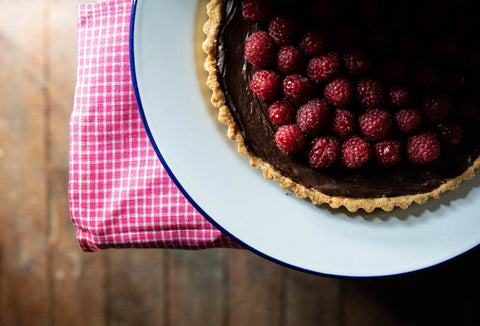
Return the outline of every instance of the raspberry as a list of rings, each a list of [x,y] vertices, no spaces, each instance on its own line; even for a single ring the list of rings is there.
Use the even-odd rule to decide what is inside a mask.
[[[411,162],[420,164],[424,164],[432,162],[437,159],[440,154],[440,143],[433,132],[427,132],[422,132],[410,137],[407,142],[407,153],[408,157]]]
[[[314,1],[311,10],[312,16],[315,22],[320,23],[318,24],[328,25],[335,22],[340,13],[340,7],[337,0],[321,0],[319,1]]]
[[[300,42],[300,47],[306,55],[312,57],[317,56],[321,54],[325,51],[327,45],[327,41],[326,37],[324,33],[318,30],[311,30],[306,33],[303,37]]]
[[[468,66],[472,66],[476,65],[480,63],[480,43],[476,43],[478,44],[474,44],[470,45],[466,52],[464,56],[464,61],[467,65]]]
[[[375,154],[378,164],[382,166],[392,166],[398,163],[402,157],[402,149],[400,141],[391,140],[387,140],[375,144],[374,149]]]
[[[348,24],[343,24],[335,28],[333,32],[333,37],[336,46],[342,49],[345,49],[349,48],[354,44],[358,37],[358,29],[356,26]]]
[[[288,124],[292,123],[296,115],[296,111],[293,105],[286,99],[276,101],[269,106],[269,116],[272,122],[277,125],[282,126],[280,125]]]
[[[382,29],[375,29],[370,32],[368,36],[368,40],[367,41],[370,48],[373,52],[380,53],[384,53],[391,47],[392,41],[392,36],[386,30]]]
[[[396,3],[397,4],[394,4],[391,10],[389,18],[389,25],[396,29],[401,30],[405,29],[408,25],[408,23],[410,20],[410,11],[408,7],[408,5]]]
[[[274,100],[280,94],[281,88],[281,80],[279,76],[272,71],[268,70],[258,70],[252,77],[251,84],[250,82],[249,88],[253,91],[256,96],[262,100],[270,102]]]
[[[356,168],[361,166],[368,162],[372,156],[372,150],[369,143],[360,137],[356,136],[352,136],[342,144],[342,149],[341,158],[342,164],[348,168]]]
[[[372,61],[368,55],[365,51],[360,49],[356,49],[345,53],[343,57],[346,70],[349,75],[353,77],[361,77],[369,73],[372,67]]]
[[[268,32],[277,44],[281,46],[294,44],[297,41],[299,32],[299,25],[297,21],[293,18],[289,16],[284,15],[274,17],[270,22],[268,28]]]
[[[273,11],[273,5],[272,1],[268,0],[243,0],[242,5],[242,13],[244,18],[251,21],[265,23],[269,20]]]
[[[427,49],[428,55],[432,61],[439,63],[444,63],[452,59],[455,54],[457,46],[455,39],[452,36],[447,35],[434,39],[429,45]]]
[[[455,113],[455,115],[458,119],[462,121],[466,121],[470,120],[474,118],[477,112],[477,108],[476,107],[473,103],[469,102],[465,102],[460,105],[458,109]]]
[[[276,143],[280,150],[281,150],[286,154],[295,154],[303,150],[306,143],[306,139],[304,135],[298,126],[294,124],[290,124],[279,127],[275,135],[275,139]]]
[[[433,122],[438,122],[442,120],[448,116],[451,110],[452,105],[450,99],[446,95],[442,94],[431,94],[424,97],[422,103],[422,109],[427,119]]]
[[[299,48],[292,46],[285,46],[280,49],[277,55],[277,62],[276,67],[279,72],[285,75],[295,74],[300,72],[303,68],[304,58],[303,54]]]
[[[401,109],[395,114],[395,118],[396,124],[398,128],[401,132],[409,134],[417,132],[420,129],[422,120],[421,115],[419,111],[415,109]]]
[[[406,74],[406,67],[403,63],[396,59],[390,58],[392,59],[387,59],[384,63],[382,69],[382,74],[384,78],[384,80],[388,83],[398,83],[403,80]]]
[[[310,60],[307,67],[307,75],[313,82],[318,83],[322,83],[327,81],[333,78],[340,73],[341,66],[341,61],[339,56],[336,52],[331,52],[324,56],[316,57]]]
[[[358,82],[357,87],[358,97],[362,105],[367,108],[373,108],[377,107],[383,103],[384,99],[384,95],[383,88],[382,84],[378,81],[373,79],[363,79]]]
[[[313,95],[313,90],[314,92],[313,86],[309,79],[304,76],[300,75],[291,75],[284,78],[282,85],[283,85],[283,91],[286,98],[290,100],[294,105],[300,105],[304,103],[310,99]]]
[[[276,55],[276,47],[275,43],[268,33],[260,31],[252,34],[248,37],[245,43],[245,56],[249,62],[258,68],[262,69],[268,67],[272,65],[275,59]]]
[[[446,88],[446,89],[450,91],[455,92],[465,87],[467,83],[466,77],[464,76],[466,75],[461,72],[457,71],[450,71],[446,73],[442,79],[443,84]]]
[[[419,11],[419,16],[418,20],[422,27],[426,30],[430,31],[434,31],[438,30],[445,20],[446,16],[446,13],[440,4],[436,3],[427,3],[422,6]]]
[[[330,110],[324,100],[318,99],[314,99],[301,106],[297,112],[296,117],[296,123],[304,133],[314,136],[319,135],[328,125],[330,117]]]
[[[357,15],[359,22],[366,26],[371,26],[376,24],[381,16],[383,12],[381,2],[377,0],[365,0],[363,1],[357,1],[358,5],[358,8],[355,8],[357,12]]]
[[[459,124],[455,121],[451,120],[440,124],[437,127],[437,135],[440,141],[446,144],[452,145],[456,145],[460,143],[461,138],[462,134],[462,130]]]
[[[390,108],[397,109],[404,108],[408,106],[410,99],[410,94],[409,90],[405,87],[402,87],[394,86],[389,89],[388,94],[388,104]]]
[[[426,89],[432,87],[436,83],[439,78],[439,74],[437,70],[432,66],[428,64],[424,63],[422,64],[418,64],[411,69],[410,76],[411,82],[414,86],[422,89]]]
[[[359,116],[359,126],[362,133],[366,139],[374,141],[378,141],[386,138],[391,131],[392,123],[392,118],[389,112],[381,109],[369,109]]]
[[[403,56],[407,58],[411,58],[416,56],[419,52],[421,47],[421,42],[416,36],[409,34],[408,34],[401,36],[398,42],[398,47],[399,53]]]
[[[313,145],[308,154],[309,163],[312,167],[317,168],[325,168],[330,166],[335,163],[339,155],[340,151],[340,143],[335,138],[331,137],[321,137],[313,140]]]
[[[325,86],[324,93],[326,101],[331,105],[339,107],[343,107],[350,103],[352,96],[352,88],[350,82],[345,78],[338,78],[329,83]]]
[[[335,109],[334,116],[332,124],[332,131],[335,136],[340,139],[345,139],[352,135],[355,131],[356,127],[356,119],[355,115],[351,112],[347,110],[343,109]]]

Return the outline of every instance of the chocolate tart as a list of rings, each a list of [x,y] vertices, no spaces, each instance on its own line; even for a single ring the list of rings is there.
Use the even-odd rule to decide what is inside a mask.
[[[268,104],[258,99],[248,87],[253,75],[257,69],[248,62],[244,55],[244,43],[248,36],[260,29],[259,24],[246,20],[242,15],[242,2],[234,0],[211,0],[207,6],[208,19],[203,28],[206,38],[202,46],[206,54],[205,68],[208,73],[207,85],[212,91],[211,103],[219,110],[218,119],[228,127],[228,137],[238,142],[238,152],[249,157],[252,167],[263,169],[264,178],[278,181],[283,189],[292,189],[299,198],[309,198],[314,205],[327,204],[333,208],[343,207],[352,212],[362,209],[369,213],[378,208],[389,211],[397,207],[405,209],[413,203],[423,204],[430,198],[439,198],[441,194],[449,190],[455,190],[462,181],[473,177],[476,169],[480,166],[480,134],[477,130],[478,120],[474,119],[464,128],[461,144],[454,147],[442,146],[441,154],[434,163],[420,165],[404,160],[393,167],[381,168],[372,163],[357,169],[348,169],[339,165],[333,166],[326,169],[316,169],[309,166],[307,162],[295,156],[286,155],[275,144],[275,133],[278,128],[268,119]]]

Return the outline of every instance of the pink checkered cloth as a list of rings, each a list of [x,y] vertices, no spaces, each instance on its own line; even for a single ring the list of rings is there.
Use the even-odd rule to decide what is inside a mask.
[[[77,229],[77,240],[82,250],[91,251],[109,248],[164,248],[197,249],[217,247],[239,247],[236,243],[229,239],[202,217],[186,199],[171,180],[151,146],[140,117],[132,86],[129,59],[129,28],[131,8],[131,0],[111,0],[94,3],[78,5],[78,55],[77,78],[73,110],[70,123],[69,195],[71,218]]]

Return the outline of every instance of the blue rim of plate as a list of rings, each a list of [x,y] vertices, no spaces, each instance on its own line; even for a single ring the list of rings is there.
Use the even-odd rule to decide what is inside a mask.
[[[140,0],[132,0],[132,7],[130,20],[129,37],[129,53],[131,77],[137,104],[141,118],[143,124],[149,139],[157,155],[166,171],[171,179],[180,191],[198,212],[221,232],[245,248],[257,255],[275,263],[295,270],[321,276],[348,279],[357,279],[380,278],[404,275],[417,273],[445,263],[454,259],[472,250],[479,246],[476,246],[447,260],[425,267],[409,271],[391,274],[368,276],[357,276],[330,274],[304,268],[287,263],[264,253],[247,244],[235,236],[215,221],[215,219],[208,215],[190,195],[178,180],[162,155],[160,150],[157,145],[150,129],[143,107],[136,76],[135,55],[134,47],[135,25],[137,6]]]

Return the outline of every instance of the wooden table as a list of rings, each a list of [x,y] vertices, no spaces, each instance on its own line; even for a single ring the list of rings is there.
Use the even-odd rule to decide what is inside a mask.
[[[75,241],[74,229],[69,219],[67,192],[68,172],[68,121],[71,110],[75,79],[76,17],[75,6],[80,0],[2,0],[0,4],[0,183],[0,315],[0,325],[230,325],[273,325],[292,326],[303,325],[409,325],[449,323],[459,325],[480,324],[480,250],[475,250],[457,259],[430,270],[409,275],[384,279],[335,279],[305,274],[279,266],[243,250],[180,251],[176,250],[118,250],[87,254],[81,253]]]

